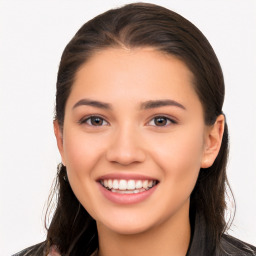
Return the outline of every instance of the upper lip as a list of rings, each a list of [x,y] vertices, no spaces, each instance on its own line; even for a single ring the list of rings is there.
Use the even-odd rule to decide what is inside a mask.
[[[97,181],[109,179],[116,179],[121,180],[119,179],[130,180],[157,180],[158,182],[158,179],[146,175],[131,173],[110,173],[112,174],[107,174],[99,177],[98,176]]]

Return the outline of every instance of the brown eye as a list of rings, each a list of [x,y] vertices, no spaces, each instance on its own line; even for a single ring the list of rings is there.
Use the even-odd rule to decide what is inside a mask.
[[[155,119],[154,117],[154,122],[156,126],[165,126],[167,124],[168,120],[166,117],[156,117]]]
[[[92,116],[90,117],[80,123],[85,123],[91,126],[100,126],[107,125],[107,122],[102,118],[98,116]]]
[[[171,119],[164,116],[156,116],[158,117],[154,117],[149,123],[150,126],[154,126],[161,127],[167,126],[171,124],[175,124],[176,122]]]

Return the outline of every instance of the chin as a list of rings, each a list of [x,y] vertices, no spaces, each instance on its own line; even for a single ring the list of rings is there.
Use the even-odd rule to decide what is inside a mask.
[[[118,226],[115,222],[115,224],[109,225],[108,228],[113,232],[122,235],[135,235],[143,233],[151,229],[153,227],[149,224],[139,224],[139,225],[136,223],[131,224],[129,223],[120,223]]]
[[[161,222],[158,218],[154,218],[151,211],[149,214],[147,214],[140,212],[126,212],[126,214],[123,210],[121,214],[119,211],[119,214],[115,213],[116,214],[110,214],[110,212],[102,218],[99,218],[102,220],[96,220],[98,227],[110,230],[112,232],[123,235],[133,235],[142,233],[146,232],[150,230],[155,226],[159,225],[160,221]]]

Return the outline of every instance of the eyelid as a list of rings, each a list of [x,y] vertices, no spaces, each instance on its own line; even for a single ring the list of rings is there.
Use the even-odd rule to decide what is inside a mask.
[[[78,122],[78,123],[82,125],[83,124],[85,124],[89,126],[97,127],[106,126],[106,124],[100,125],[99,126],[95,125],[89,124],[87,122],[89,119],[94,117],[99,118],[103,120],[103,122],[106,122],[107,124],[108,125],[109,125],[108,121],[106,121],[106,119],[100,115],[98,114],[90,114],[92,115],[88,115],[86,116],[81,118]]]
[[[161,128],[176,124],[179,122],[173,117],[168,116],[170,115],[162,114],[158,114],[153,116],[152,116],[146,124],[147,125],[156,127]],[[87,124],[89,126],[98,127],[107,126],[105,125],[110,125],[108,121],[106,121],[106,118],[99,114],[91,114],[86,116],[85,116],[81,118],[78,122],[78,123],[82,125],[83,124]],[[166,125],[160,126],[154,125],[150,125],[150,122],[157,118],[166,118],[170,123]],[[100,126],[89,124],[86,122],[93,117],[97,117],[103,120],[103,122],[106,122],[106,124],[98,125]]]
[[[150,126],[152,126],[160,128],[167,127],[171,125],[174,125],[178,123],[176,119],[175,121],[175,118],[168,116],[170,115],[160,114],[156,114],[158,115],[154,115],[152,118],[151,116],[150,120],[146,123]],[[153,120],[157,118],[166,118],[170,123],[166,125],[161,126],[153,125],[149,125],[149,123],[153,121]]]

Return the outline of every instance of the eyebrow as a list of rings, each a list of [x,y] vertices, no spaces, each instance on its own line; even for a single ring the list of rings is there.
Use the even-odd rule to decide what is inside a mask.
[[[73,109],[79,106],[83,106],[83,105],[95,107],[97,108],[109,110],[112,109],[111,105],[108,103],[106,103],[94,100],[86,99],[82,99],[78,101],[73,107]]]
[[[166,106],[173,106],[178,107],[185,110],[187,109],[181,104],[176,101],[168,99],[163,99],[165,100],[153,100],[147,101],[141,104],[141,109],[149,109],[161,107]]]
[[[185,110],[187,109],[181,104],[176,101],[168,99],[164,99],[162,100],[151,100],[141,103],[140,109],[146,109],[144,110],[150,109],[157,108],[165,106],[173,106],[178,107]],[[89,99],[80,99],[73,107],[73,109],[80,106],[90,106],[102,109],[108,110],[112,110],[112,105],[108,103],[103,102]]]

